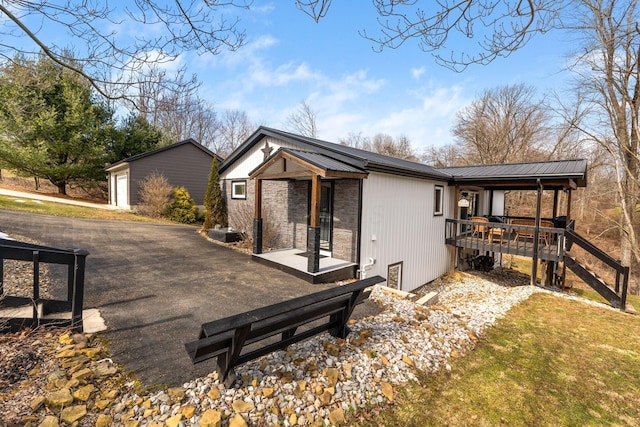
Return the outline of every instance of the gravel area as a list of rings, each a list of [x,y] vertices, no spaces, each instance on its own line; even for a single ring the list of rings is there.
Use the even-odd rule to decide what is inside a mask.
[[[522,276],[511,270],[499,269],[488,274],[476,275],[457,273],[443,277],[415,291],[418,296],[438,291],[438,303],[426,307],[383,287],[376,287],[369,298],[382,309],[380,313],[350,322],[351,333],[345,341],[323,334],[236,368],[237,380],[233,387],[225,387],[216,371],[175,388],[160,387],[145,391],[109,358],[108,349],[97,336],[71,336],[60,331],[42,329],[32,332],[5,336],[0,339],[0,420],[22,425],[27,421],[35,426],[47,421],[74,419],[70,424],[63,421],[53,425],[150,427],[155,426],[177,426],[312,425],[319,426],[344,424],[347,415],[364,409],[371,410],[393,404],[397,388],[408,381],[417,379],[417,369],[427,372],[452,369],[449,362],[473,349],[479,337],[512,307],[537,292],[550,292],[542,288],[529,286]],[[22,290],[31,288],[31,267],[5,261],[5,289]],[[65,409],[53,403],[64,388],[74,405]],[[573,300],[580,298],[554,293]]]
[[[124,421],[122,414],[145,425],[152,422],[163,423],[171,419],[178,419],[188,425],[197,425],[207,411],[231,423],[243,421],[251,425],[326,425],[340,423],[345,414],[365,407],[389,405],[394,399],[394,389],[403,383],[416,379],[416,368],[430,372],[450,368],[449,360],[461,356],[474,347],[479,335],[512,307],[541,289],[528,286],[504,286],[467,274],[456,274],[453,280],[441,280],[420,291],[438,290],[441,300],[435,305],[424,307],[377,287],[370,297],[385,309],[380,314],[354,322],[351,326],[352,332],[345,341],[323,335],[289,347],[288,351],[279,351],[236,369],[238,380],[233,388],[225,388],[216,372],[184,384],[184,401],[170,405],[171,397],[165,390],[143,397],[159,410],[157,415],[145,417],[146,407],[139,405],[125,411],[140,395],[125,395],[115,409],[114,420]],[[191,413],[184,414],[184,407],[195,408]]]

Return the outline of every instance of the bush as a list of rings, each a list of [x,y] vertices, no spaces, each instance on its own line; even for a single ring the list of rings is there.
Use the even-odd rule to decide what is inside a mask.
[[[209,177],[207,191],[204,200],[204,220],[203,229],[207,230],[208,229],[213,228],[217,225],[223,227],[227,226],[227,209],[226,204],[220,185],[218,169],[218,161],[214,157]]]
[[[170,198],[173,188],[167,179],[161,173],[154,172],[140,181],[139,185],[140,189],[139,191],[140,201],[139,209],[141,213],[149,216],[158,218],[163,216],[170,202]]]
[[[178,187],[173,190],[172,200],[166,210],[166,214],[167,218],[173,221],[189,224],[197,222],[199,219],[199,210],[193,199],[184,187]]]

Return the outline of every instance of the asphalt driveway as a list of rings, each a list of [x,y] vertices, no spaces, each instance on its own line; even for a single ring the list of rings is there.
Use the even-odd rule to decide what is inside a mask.
[[[249,256],[209,242],[196,233],[197,229],[190,226],[151,224],[132,222],[78,219],[5,211],[0,211],[0,231],[32,237],[45,245],[65,248],[74,247],[87,249],[90,253],[87,259],[85,301],[85,308],[98,307],[109,329],[102,334],[108,339],[113,358],[135,372],[140,380],[147,385],[162,384],[174,386],[210,372],[214,366],[212,361],[193,366],[183,347],[185,342],[196,339],[202,323],[324,289],[330,285],[311,285],[286,273],[252,262]]]

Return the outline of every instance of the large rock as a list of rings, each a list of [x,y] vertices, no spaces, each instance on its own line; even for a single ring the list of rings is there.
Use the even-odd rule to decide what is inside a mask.
[[[95,387],[92,383],[82,387],[78,389],[73,393],[73,397],[78,400],[86,402],[88,400],[95,389]]]
[[[113,424],[113,420],[111,416],[106,414],[100,414],[97,419],[96,422],[95,427],[109,427]]]
[[[229,427],[247,427],[247,424],[243,417],[239,414],[236,414],[234,417],[229,420]]]
[[[221,423],[221,412],[217,410],[207,409],[202,415],[198,423],[199,427],[220,427]]]
[[[326,369],[325,369],[324,373],[330,386],[332,387],[336,385],[338,380],[339,374],[339,373],[338,369],[332,368],[328,368]]]
[[[39,424],[38,423],[38,427],[59,427],[59,423],[57,417],[53,416],[46,416],[44,420]]]
[[[243,401],[244,400],[237,400],[232,403],[232,407],[236,412],[243,413],[249,412],[254,409],[255,406],[252,403]]]
[[[341,408],[338,408],[330,413],[328,418],[329,418],[330,423],[337,426],[343,424],[345,421],[344,414]]]
[[[381,385],[381,391],[384,396],[390,401],[394,401],[394,393],[393,388],[390,383],[383,382]]]
[[[46,404],[54,406],[67,406],[73,403],[73,397],[70,390],[66,388],[62,388],[62,389],[55,391],[51,393],[46,396]]]
[[[87,413],[86,405],[74,405],[76,406],[65,407],[61,412],[60,416],[62,421],[68,424],[72,424],[77,421],[84,417]]]

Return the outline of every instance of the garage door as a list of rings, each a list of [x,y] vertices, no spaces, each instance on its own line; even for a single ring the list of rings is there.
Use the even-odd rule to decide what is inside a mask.
[[[116,205],[122,207],[128,207],[128,175],[120,175],[116,177]]]

